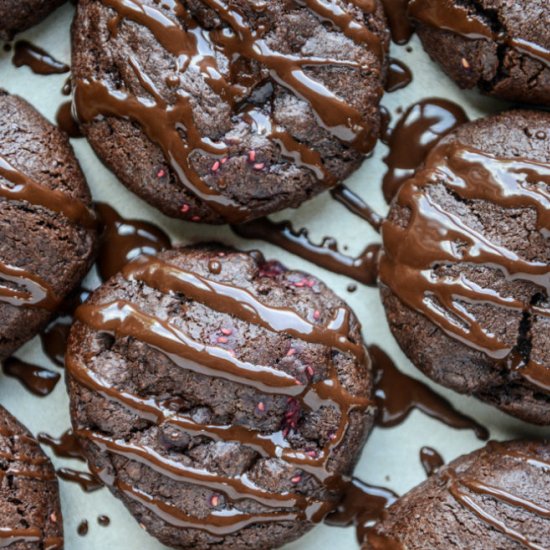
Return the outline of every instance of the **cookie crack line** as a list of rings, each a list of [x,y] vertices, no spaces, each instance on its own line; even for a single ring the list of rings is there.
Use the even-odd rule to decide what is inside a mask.
[[[162,10],[142,4],[135,0],[100,0],[117,14],[108,22],[108,29],[112,36],[117,36],[121,20],[128,19],[146,27],[166,50],[177,58],[182,71],[196,70],[215,93],[234,110],[240,93],[239,86],[230,83],[218,67],[215,54],[221,49],[230,61],[236,56],[257,63],[269,72],[271,79],[296,97],[308,103],[320,127],[344,144],[362,153],[370,152],[377,138],[376,133],[357,108],[331,90],[319,79],[307,74],[307,68],[336,66],[353,70],[364,70],[358,61],[341,60],[336,56],[327,58],[280,52],[272,49],[260,30],[253,30],[239,10],[222,0],[204,0],[204,4],[216,12],[227,27],[208,31],[199,27],[182,4],[176,3]],[[202,136],[195,121],[192,103],[187,93],[178,88],[175,104],[168,104],[149,76],[134,62],[132,67],[142,87],[154,99],[146,101],[122,91],[110,89],[106,82],[92,78],[76,78],[74,99],[79,119],[86,126],[101,116],[126,118],[138,123],[148,137],[162,149],[165,158],[186,189],[227,222],[238,223],[252,217],[249,207],[208,184],[194,167],[192,155],[211,157],[215,166],[228,156],[228,145]],[[330,21],[346,36],[369,51],[381,65],[384,49],[381,39],[351,13],[335,5],[329,5],[319,0],[301,0],[296,3],[309,10],[322,21]],[[277,125],[268,132],[263,128],[269,140],[278,146],[283,156],[312,172],[317,179],[328,186],[334,182],[320,155],[310,147],[300,143],[282,126]],[[237,114],[241,119],[255,109],[250,106]],[[364,8],[364,3],[352,2],[352,6]],[[178,24],[180,20],[185,22],[185,27]],[[180,130],[184,131],[185,139],[181,137]]]
[[[288,426],[270,434],[238,425],[207,424],[167,408],[163,403],[115,388],[100,376],[86,367],[91,357],[70,355],[67,360],[68,374],[80,385],[114,402],[154,425],[171,427],[193,436],[202,435],[214,441],[235,442],[253,450],[264,458],[276,458],[323,483],[329,491],[341,491],[346,479],[330,471],[329,463],[334,449],[345,442],[350,414],[374,407],[373,401],[366,396],[351,394],[342,384],[332,354],[329,377],[319,381],[308,380],[305,384],[271,366],[252,365],[240,360],[222,348],[201,344],[173,325],[154,316],[146,314],[130,302],[117,300],[101,304],[91,303],[79,306],[75,318],[93,331],[118,338],[131,337],[163,353],[178,367],[209,376],[227,379],[263,392],[286,396],[291,410],[286,414]],[[253,523],[289,521],[320,522],[333,508],[335,502],[292,492],[273,493],[259,486],[246,474],[231,477],[192,467],[169,459],[151,448],[102,434],[83,425],[75,426],[75,433],[105,452],[134,460],[166,476],[213,489],[225,495],[232,502],[251,499],[276,511],[250,515],[232,505],[221,513],[213,512],[206,520],[195,518],[140,490],[135,490],[106,471],[91,466],[95,474],[106,484],[161,516],[172,525],[200,529],[219,535],[233,533]],[[121,275],[129,282],[138,282],[163,293],[178,293],[218,311],[233,315],[242,320],[353,356],[362,364],[369,362],[364,347],[351,341],[349,312],[342,307],[325,326],[311,323],[291,309],[267,305],[246,289],[208,279],[155,257],[143,257],[124,268]],[[318,411],[325,407],[337,408],[339,415],[338,427],[319,450],[295,450],[287,438],[289,430],[296,427],[295,411],[303,410]]]

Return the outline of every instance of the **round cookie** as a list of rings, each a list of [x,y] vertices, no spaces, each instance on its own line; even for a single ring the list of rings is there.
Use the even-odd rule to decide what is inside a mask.
[[[3,0],[0,3],[0,40],[11,40],[14,34],[25,30],[39,23],[58,7],[66,1],[64,0]]]
[[[392,205],[382,229],[383,247],[380,263],[380,288],[390,327],[399,344],[414,364],[432,379],[459,392],[473,395],[529,422],[550,425],[550,122],[550,113],[518,110],[506,112],[462,125],[436,145],[414,177],[404,183]]]
[[[63,529],[58,484],[53,466],[29,431],[1,406],[0,409],[0,453],[2,464],[0,471],[0,524],[2,547],[7,547],[11,550],[59,550],[63,548]]]
[[[87,185],[66,135],[49,122],[24,100],[0,90],[0,227],[0,360],[4,359],[40,331],[50,318],[63,298],[79,283],[91,266],[95,250],[96,234],[96,222]]]
[[[379,132],[380,120],[378,104],[383,91],[389,35],[380,0],[357,0],[328,3],[318,0],[256,2],[216,0],[178,0],[174,2],[105,0],[80,0],[73,28],[73,52],[72,69],[75,104],[84,133],[97,153],[129,189],[169,216],[209,223],[239,223],[289,207],[294,207],[349,176],[373,148]]]
[[[259,252],[244,253],[213,245],[175,249],[135,261],[95,292],[77,311],[69,342],[67,368],[73,430],[82,441],[90,467],[127,506],[142,526],[165,544],[176,548],[274,548],[300,537],[337,505],[344,487],[341,475],[350,475],[375,416],[370,361],[361,337],[359,324],[349,307],[321,282],[304,272],[288,271],[276,262],[266,262]]]
[[[527,3],[507,0],[481,0],[474,2],[465,2],[458,0],[412,0],[409,5],[409,16],[416,22],[418,34],[427,52],[461,88],[477,87],[484,93],[507,100],[550,106],[550,9],[547,0],[531,0]]]
[[[491,442],[484,448],[459,458],[442,468],[434,475],[399,499],[386,511],[382,520],[368,531],[361,550],[447,550],[451,548],[467,548],[471,550],[520,550],[526,548],[541,549],[550,547],[550,443],[543,441],[513,441],[503,443]]]

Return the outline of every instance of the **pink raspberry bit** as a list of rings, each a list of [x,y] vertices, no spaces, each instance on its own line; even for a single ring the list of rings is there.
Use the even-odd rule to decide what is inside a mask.
[[[190,209],[190,205],[185,203],[181,206],[181,212],[185,214],[186,213],[188,213]]]

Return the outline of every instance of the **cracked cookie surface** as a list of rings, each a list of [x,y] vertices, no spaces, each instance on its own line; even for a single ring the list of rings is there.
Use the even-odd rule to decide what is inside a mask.
[[[413,178],[404,183],[391,207],[388,219],[382,227],[383,251],[380,266],[381,292],[391,330],[402,348],[414,364],[432,379],[459,392],[474,395],[528,422],[550,425],[550,113],[530,111],[509,111],[463,125],[436,145]]]
[[[409,16],[416,22],[418,34],[427,52],[461,88],[472,88],[477,86],[484,93],[507,100],[549,106],[550,101],[550,6],[546,0],[532,0],[525,2],[510,0],[412,0],[409,6]]]
[[[274,548],[298,538],[335,507],[343,489],[341,474],[350,474],[374,419],[370,360],[362,342],[359,323],[346,304],[316,278],[301,272],[288,271],[276,262],[266,262],[258,252],[244,253],[214,245],[176,249],[134,262],[100,288],[77,312],[69,343],[67,370],[73,428],[82,441],[91,468],[129,508],[139,522],[163,543],[176,548]]]

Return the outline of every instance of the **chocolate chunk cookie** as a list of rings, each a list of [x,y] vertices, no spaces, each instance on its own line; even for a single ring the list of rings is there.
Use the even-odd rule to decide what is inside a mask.
[[[360,325],[346,304],[316,278],[264,260],[260,253],[244,253],[213,245],[176,249],[136,260],[94,293],[88,302],[78,308],[70,337],[67,364],[73,428],[82,441],[91,468],[125,504],[146,529],[165,544],[177,548],[274,548],[300,537],[335,507],[344,487],[341,474],[350,474],[374,419],[370,362],[360,334]]]
[[[379,0],[338,0],[329,3],[319,0],[253,2],[241,0],[177,0],[169,3],[152,0],[80,0],[73,29],[73,80],[76,106],[83,130],[94,149],[127,187],[169,216],[210,223],[239,223],[289,207],[294,207],[349,176],[373,147],[379,131],[379,105],[385,73],[388,31]]]
[[[40,22],[53,11],[66,1],[64,0],[2,0],[0,3],[0,40],[10,40],[14,34],[25,30]]]
[[[363,550],[447,550],[451,548],[466,548],[470,550],[513,550],[550,548],[550,443],[543,441],[514,441],[504,443],[490,442],[485,448],[459,458],[442,468],[437,473],[402,497],[387,510],[382,521],[369,530],[363,545]]]
[[[412,0],[409,5],[409,15],[417,24],[418,34],[427,52],[461,88],[477,87],[484,93],[509,100],[550,106],[550,5],[547,0],[512,1],[508,0]]]
[[[96,236],[96,224],[88,188],[67,137],[24,100],[0,90],[0,219],[0,360],[4,359],[38,332],[48,321],[61,301],[82,279],[90,267],[94,256]]]
[[[381,292],[391,330],[402,348],[416,366],[434,380],[461,393],[472,394],[508,413],[533,423],[550,425],[550,112],[510,111],[461,126],[435,146],[413,178],[404,183],[391,207],[388,219],[383,226],[383,250],[380,266]]]
[[[1,546],[14,550],[61,550],[63,546],[63,528],[57,479],[52,464],[28,430],[1,406],[0,409],[0,518]]]

